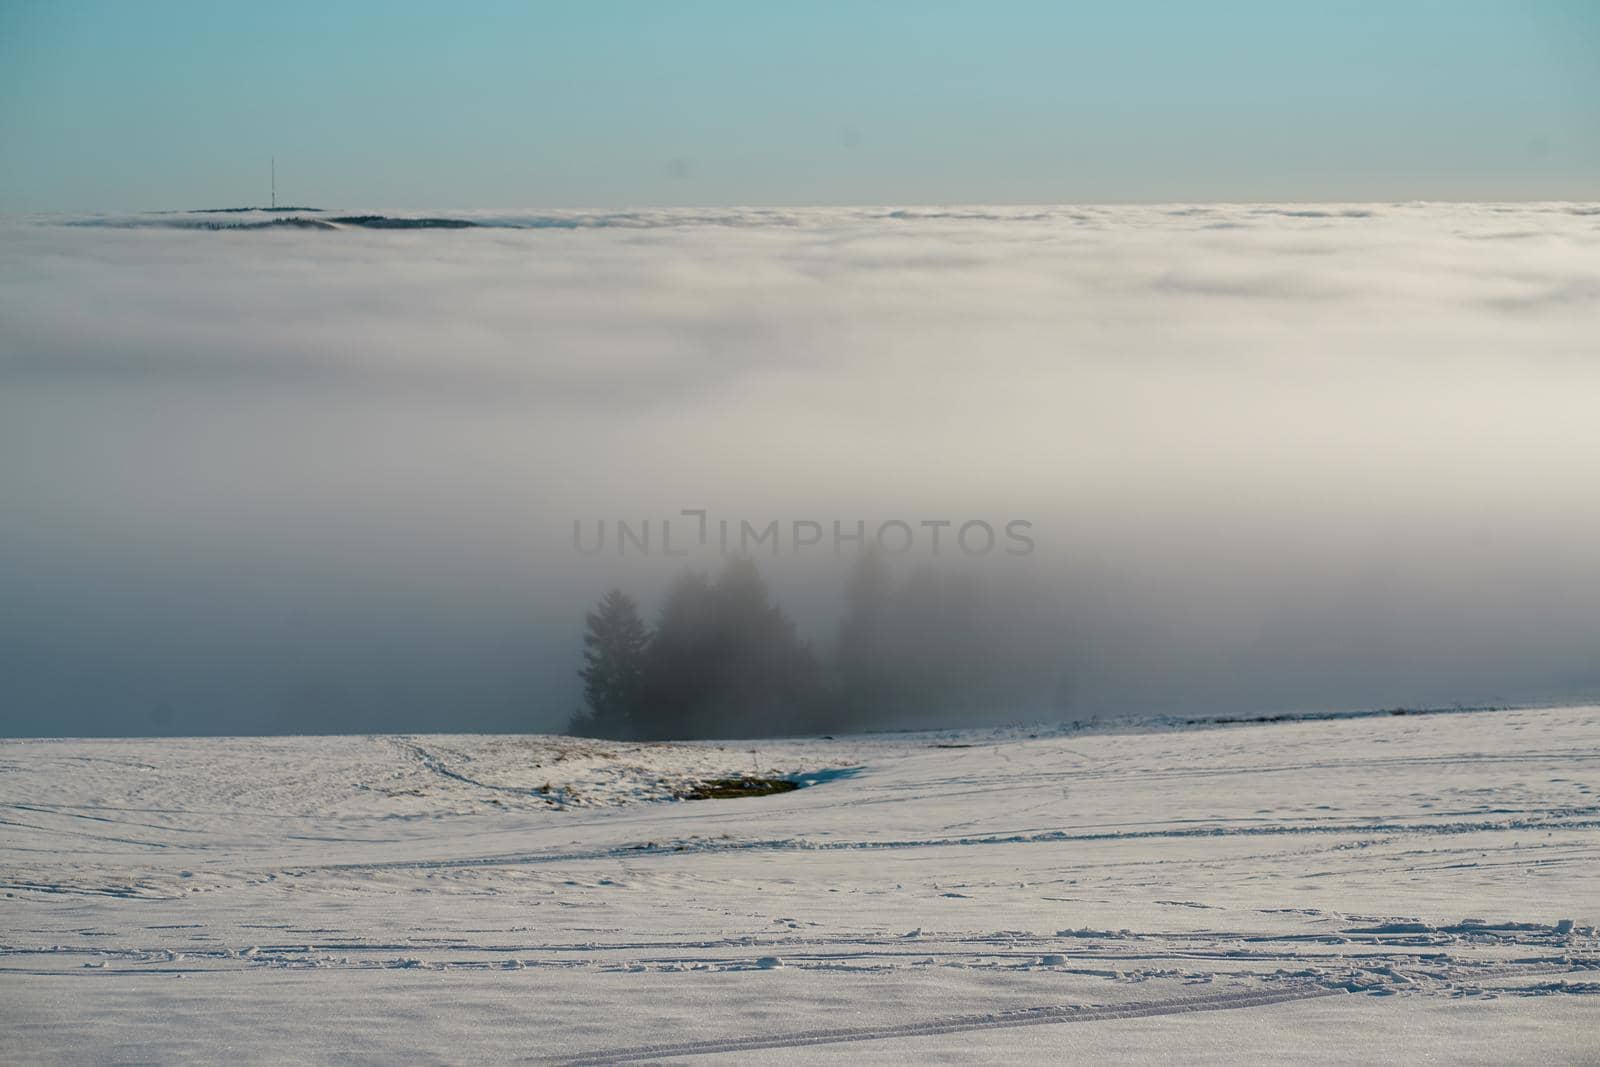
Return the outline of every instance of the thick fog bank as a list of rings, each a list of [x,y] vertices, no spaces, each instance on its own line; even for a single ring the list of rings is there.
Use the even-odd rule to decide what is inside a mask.
[[[1600,207],[1548,204],[541,213],[426,213],[481,222],[469,230],[205,231],[118,219],[11,218],[0,223],[0,734],[98,734],[559,729],[577,708],[583,614],[613,585],[630,592],[650,619],[681,569],[717,570],[723,522],[824,661],[836,646],[857,529],[912,543],[889,561],[899,582],[936,563],[977,591],[982,637],[946,656],[957,679],[986,669],[1004,679],[955,706],[853,712],[860,726],[1156,711],[1231,711],[1525,701],[1600,694],[1600,362]]]

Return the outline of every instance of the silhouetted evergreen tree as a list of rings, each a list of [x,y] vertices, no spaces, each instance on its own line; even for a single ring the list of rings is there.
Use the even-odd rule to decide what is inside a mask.
[[[983,681],[999,671],[997,655],[1001,650],[984,630],[976,588],[968,575],[924,565],[913,570],[896,592],[893,603],[889,647],[898,709],[920,716],[963,710],[982,700]]]
[[[1017,635],[997,630],[995,620],[987,619],[970,575],[923,565],[896,583],[882,554],[869,550],[859,558],[848,581],[846,614],[840,624],[835,661],[836,690],[833,706],[838,728],[858,728],[866,724],[926,721],[998,706],[1010,674],[1007,649]]]
[[[591,736],[626,738],[636,735],[641,725],[634,720],[639,712],[649,634],[639,614],[637,603],[627,595],[615,589],[605,595],[594,610],[586,615],[587,627],[584,637],[584,666],[579,673],[584,683],[584,694],[587,710],[575,715],[569,727],[569,732]]]
[[[861,554],[852,568],[846,591],[846,614],[840,625],[834,660],[835,697],[826,726],[831,729],[870,720],[870,715],[882,715],[896,699],[897,682],[893,643],[894,586],[889,564],[880,550],[873,546]]]
[[[822,698],[818,666],[810,646],[798,637],[793,623],[770,598],[768,589],[752,559],[734,558],[729,560],[713,585],[725,641],[722,673],[719,688],[707,705],[706,736],[772,735],[810,730]]]
[[[715,596],[709,577],[702,572],[686,571],[676,579],[666,594],[647,655],[639,705],[633,716],[641,737],[655,739],[695,737],[689,728],[694,712],[719,670]]]
[[[814,720],[822,699],[817,664],[810,648],[797,637],[792,623],[769,597],[767,588],[752,560],[737,558],[730,560],[714,581],[701,572],[685,572],[669,590],[647,655],[643,690],[636,718],[643,736],[662,738],[761,736],[806,729]]]

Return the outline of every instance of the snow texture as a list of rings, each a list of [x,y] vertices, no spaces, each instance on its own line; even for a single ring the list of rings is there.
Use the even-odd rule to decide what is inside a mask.
[[[186,1058],[315,1061],[749,1062],[750,1055],[837,1062],[1200,1061],[1595,1062],[1600,1043],[1600,944],[1595,937],[1600,859],[1600,707],[1577,707],[1196,726],[1008,729],[733,744],[622,744],[569,738],[441,736],[0,741],[0,1059],[16,1062],[152,1062]],[[680,801],[674,795],[705,777],[794,775],[805,788],[759,799]]]

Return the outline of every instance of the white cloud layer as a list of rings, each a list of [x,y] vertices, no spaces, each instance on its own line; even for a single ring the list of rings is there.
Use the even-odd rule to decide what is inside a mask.
[[[1600,209],[1587,205],[1412,205],[465,213],[480,229],[196,232],[188,215],[0,222],[0,601],[0,704],[13,729],[45,733],[182,729],[552,727],[567,717],[581,607],[611,579],[659,589],[662,565],[574,558],[572,519],[661,517],[695,506],[735,518],[1033,520],[1040,551],[994,568],[996,582],[1030,586],[1062,628],[1028,638],[1060,663],[1077,713],[1145,708],[1209,710],[1528,699],[1600,690],[1600,418]],[[836,566],[785,561],[771,569],[802,620],[820,628],[837,594]]]

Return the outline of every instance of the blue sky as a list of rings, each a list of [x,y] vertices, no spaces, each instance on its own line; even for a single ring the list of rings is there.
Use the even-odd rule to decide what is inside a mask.
[[[263,203],[270,155],[278,158],[280,200],[320,205],[376,207],[618,207],[655,205],[1367,199],[1592,199],[1600,197],[1600,3],[1578,2],[1170,3],[750,3],[89,3],[0,0],[0,210],[121,210]]]

